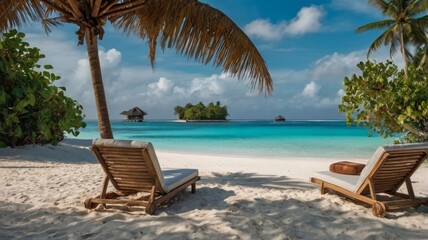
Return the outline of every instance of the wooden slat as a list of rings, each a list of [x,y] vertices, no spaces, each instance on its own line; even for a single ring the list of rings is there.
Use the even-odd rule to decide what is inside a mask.
[[[393,158],[402,158],[400,159],[413,158],[417,157],[419,158],[425,154],[421,153],[409,153],[407,154],[391,154],[390,157]]]
[[[122,170],[110,170],[110,171],[112,175],[112,176],[116,176],[116,174],[119,175],[124,176],[122,175],[127,176],[148,176],[150,175],[146,172],[141,172],[137,171],[133,172]]]
[[[147,172],[150,170],[147,168],[136,165],[127,165],[113,164],[109,164],[107,165],[109,169],[125,170],[134,171],[138,171]]]
[[[125,186],[140,187],[146,185],[153,185],[150,181],[144,182],[146,181],[133,181],[129,179],[116,179],[117,184],[119,184],[121,186]]]
[[[414,164],[414,163],[419,161],[422,158],[418,157],[413,158],[397,159],[387,159],[389,160],[384,163],[387,164],[406,164],[406,163],[410,164]]]
[[[387,169],[389,170],[406,169],[411,169],[417,164],[402,164],[400,165],[387,165],[383,166],[381,170]]]
[[[395,170],[393,171],[379,171],[377,175],[374,177],[381,176],[392,176],[396,175],[395,176],[403,174],[406,174],[411,171],[407,170]]]
[[[390,172],[401,171],[405,171],[410,172],[413,168],[415,166],[405,166],[403,167],[386,168],[382,168],[382,171],[379,171],[383,173],[384,172]]]
[[[129,178],[129,179],[145,181],[147,179],[153,179],[153,178],[147,175],[125,174],[115,174],[114,177],[114,179],[122,179]]]
[[[127,175],[126,177],[119,176],[115,176],[115,179],[120,180],[129,181],[127,180],[132,181],[149,181],[153,182],[152,178],[151,178],[147,176],[131,176]]]
[[[375,179],[377,180],[374,180],[375,186],[383,185],[385,184],[389,184],[396,185],[397,183],[396,181],[392,181],[388,179],[389,180],[384,179],[380,180]]]
[[[149,179],[140,179],[124,178],[115,178],[118,183],[120,182],[121,183],[151,183],[154,182]]]
[[[141,157],[143,156],[128,156],[124,155],[120,156],[113,155],[103,154],[103,157],[108,159],[115,160],[122,160],[135,161],[140,162],[145,160]]]
[[[391,156],[409,156],[418,155],[422,155],[426,154],[426,151],[424,150],[416,150],[412,149],[414,150],[392,150],[388,151]]]
[[[120,192],[121,191],[130,191],[141,192],[148,189],[150,187],[147,185],[136,186],[134,185],[118,184]]]
[[[149,184],[145,185],[140,185],[138,186],[130,184],[129,185],[125,184],[118,184],[120,188],[120,190],[128,191],[132,191],[141,192],[145,190],[149,189],[153,186],[147,185]]]
[[[143,150],[136,148],[101,148],[100,151],[101,153],[106,154],[121,155],[126,154],[135,155],[140,154],[141,156],[141,151]]]
[[[148,168],[143,164],[127,163],[129,162],[123,163],[111,162],[107,162],[107,165],[110,167],[115,168],[113,167],[123,168],[127,168],[140,169],[147,170]]]
[[[121,160],[117,159],[112,159],[106,158],[106,163],[113,164],[123,164],[123,165],[127,164],[140,165],[145,167],[147,165],[145,161],[144,160],[140,160],[138,161],[125,159]]]

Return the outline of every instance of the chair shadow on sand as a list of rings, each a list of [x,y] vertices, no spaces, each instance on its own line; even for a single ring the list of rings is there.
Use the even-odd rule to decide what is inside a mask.
[[[6,202],[0,202],[1,210],[0,225],[3,229],[0,233],[0,239],[7,239],[19,236],[26,238],[70,238],[93,239],[117,237],[122,239],[141,238],[173,239],[202,238],[232,239],[237,237],[260,239],[314,238],[321,239],[353,239],[357,236],[364,238],[397,238],[420,239],[428,235],[428,229],[417,229],[386,219],[373,218],[364,207],[348,203],[353,208],[359,208],[358,211],[344,211],[339,205],[347,202],[335,196],[320,197],[315,186],[285,177],[270,176],[247,173],[233,173],[223,174],[215,173],[211,176],[203,176],[195,194],[186,191],[176,196],[175,203],[168,207],[160,207],[156,215],[129,216],[139,211],[127,212],[112,208],[112,212],[87,211],[83,208],[72,207],[60,209],[56,207],[42,208],[35,208],[31,205]],[[250,195],[260,190],[278,192],[283,195],[277,197],[257,195],[250,198],[237,190],[250,188]],[[403,215],[417,217],[423,219],[428,212],[428,207],[421,208],[406,211]],[[292,196],[307,193],[310,197],[298,198]],[[257,190],[251,193],[251,189]]]

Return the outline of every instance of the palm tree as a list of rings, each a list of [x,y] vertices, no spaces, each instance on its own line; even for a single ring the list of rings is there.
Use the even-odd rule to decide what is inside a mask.
[[[220,11],[195,0],[52,0],[0,0],[0,31],[2,31],[21,26],[27,22],[41,20],[46,31],[63,23],[70,23],[78,26],[77,36],[79,45],[86,43],[89,60],[98,116],[98,122],[101,138],[113,138],[109,117],[98,54],[98,39],[102,40],[104,33],[103,27],[109,21],[116,29],[128,34],[134,34],[147,41],[149,46],[149,58],[154,67],[156,48],[159,43],[161,49],[174,48],[180,53],[205,64],[212,62],[214,66],[222,68],[240,79],[248,78],[252,89],[258,88],[260,93],[264,92],[270,94],[273,89],[272,81],[264,60],[251,41],[235,23]]]
[[[369,4],[381,10],[384,16],[388,17],[388,19],[367,24],[356,29],[356,31],[359,32],[376,29],[385,30],[372,44],[368,50],[367,57],[369,57],[372,52],[377,50],[382,45],[390,45],[390,56],[392,57],[397,51],[399,46],[403,61],[405,71],[406,69],[411,55],[407,47],[409,44],[418,45],[426,43],[426,35],[425,30],[428,26],[428,16],[417,17],[426,12],[428,8],[427,0],[368,0]]]

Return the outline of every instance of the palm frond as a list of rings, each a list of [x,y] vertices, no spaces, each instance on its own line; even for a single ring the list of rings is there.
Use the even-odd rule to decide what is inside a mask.
[[[12,1],[8,0],[0,0],[0,31],[5,31],[14,28],[18,28],[29,22],[42,19],[44,12],[44,8],[42,4],[41,4],[39,0],[16,0]]]
[[[389,52],[391,59],[399,50],[400,52],[400,49],[401,45],[398,37],[392,37],[388,38],[390,39],[390,54]]]
[[[373,7],[377,8],[383,12],[389,7],[389,5],[388,1],[382,0],[368,0],[369,5],[373,6]]]
[[[125,15],[118,16],[115,27],[121,29],[125,32],[135,34],[143,38],[147,38],[150,49],[149,57],[152,63],[154,63],[156,47],[159,41],[160,49],[171,48],[175,48],[179,53],[194,59],[205,64],[212,62],[215,67],[223,67],[224,71],[229,72],[240,79],[249,78],[252,89],[257,87],[260,92],[272,93],[272,80],[265,63],[262,57],[252,42],[238,26],[233,21],[220,11],[195,0],[146,0],[145,5],[133,14],[128,13]]]
[[[362,32],[375,29],[379,29],[384,30],[382,29],[388,28],[392,25],[395,24],[395,20],[391,19],[386,19],[388,20],[383,20],[367,24],[357,28],[356,31],[357,32]]]
[[[56,17],[54,18],[46,18],[42,19],[42,26],[44,29],[46,33],[52,32],[51,31],[51,27],[55,27],[63,25],[62,24],[60,17]]]
[[[369,58],[369,57],[372,53],[373,52],[379,49],[382,45],[388,45],[393,35],[393,34],[389,29],[381,34],[378,38],[375,39],[369,48],[367,54],[367,58]]]
[[[426,14],[427,9],[428,11],[428,0],[410,0],[406,9],[406,10],[408,13],[408,15],[412,17],[421,14],[425,13]]]
[[[418,20],[414,20],[413,23],[410,23],[406,25],[406,28],[408,32],[406,35],[409,36],[408,39],[411,44],[418,46],[427,43],[427,34],[425,30],[423,30],[427,28],[427,25],[423,23],[418,22]],[[425,27],[420,27],[423,26]]]

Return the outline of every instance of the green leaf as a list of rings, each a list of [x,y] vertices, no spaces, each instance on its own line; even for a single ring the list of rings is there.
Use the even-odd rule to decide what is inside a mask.
[[[32,106],[36,105],[35,104],[35,100],[36,102],[35,97],[33,94],[29,94],[28,97],[28,103]]]
[[[1,74],[0,83],[0,136],[1,142],[0,146],[7,145],[34,143],[51,143],[56,144],[59,140],[63,138],[64,132],[71,132],[75,135],[79,134],[78,129],[85,126],[83,119],[84,117],[81,105],[74,100],[65,95],[66,88],[59,88],[52,83],[61,77],[47,71],[36,71],[42,66],[38,63],[44,56],[37,47],[32,47],[27,43],[22,40],[26,35],[14,30],[9,32],[4,32],[0,38],[0,70]],[[53,69],[52,65],[46,64],[43,69],[48,70]]]

